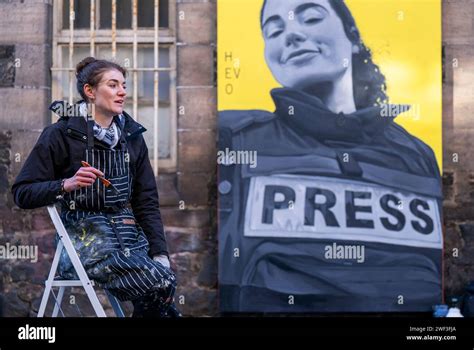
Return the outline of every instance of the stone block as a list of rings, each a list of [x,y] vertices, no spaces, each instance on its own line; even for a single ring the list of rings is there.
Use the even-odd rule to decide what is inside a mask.
[[[192,288],[188,288],[184,290],[180,288],[177,289],[177,295],[184,297],[184,304],[177,304],[177,306],[182,313],[187,316],[213,316],[217,315],[217,291],[205,288],[194,287]]]
[[[2,88],[9,87],[13,87],[15,84],[15,77],[16,73],[15,64],[15,45],[0,45],[0,87]]]
[[[200,228],[208,226],[210,222],[210,217],[208,209],[187,209],[181,210],[177,208],[161,208],[161,212],[164,225],[166,231],[166,226],[175,227]]]
[[[177,3],[177,22],[178,41],[190,44],[193,43],[207,43],[214,42],[216,38],[216,6],[214,3],[206,2],[199,2],[195,3]]]
[[[51,49],[50,45],[44,44],[16,44],[16,58],[18,60],[18,67],[16,67],[16,73],[15,86],[20,87],[24,86],[31,87],[46,87],[49,89],[51,84],[50,77],[51,75],[50,68],[52,64],[50,57],[51,53]]]
[[[49,104],[49,91],[42,89],[5,88],[0,95],[0,106],[3,106],[0,110],[0,126],[2,130],[8,129],[13,131],[13,139],[15,136],[14,129],[39,130],[50,123],[46,123],[47,119],[50,114],[48,110]]]
[[[180,200],[183,200],[185,205],[188,206],[207,205],[209,201],[209,195],[210,187],[216,184],[212,182],[212,178],[209,173],[190,173],[187,172],[183,173],[178,173],[178,185],[180,196]]]
[[[178,95],[178,129],[216,129],[217,125],[217,118],[216,111],[217,107],[216,100],[216,88],[197,88],[193,89],[179,89],[177,93]]]
[[[204,172],[213,173],[217,165],[216,135],[216,131],[212,130],[193,130],[191,131],[180,131],[178,137],[178,167],[180,172]],[[178,189],[180,188],[178,183]]]
[[[52,10],[52,6],[43,1],[18,1],[6,2],[4,1],[0,3],[0,13],[9,15],[3,16],[0,22],[0,31],[2,34],[0,43],[33,43],[48,42],[51,38],[50,31]]]
[[[179,72],[178,77],[178,86],[209,86],[213,85],[214,63],[214,49],[209,45],[197,45],[195,46],[184,46],[178,47],[178,51],[177,55],[178,59],[177,71]]]

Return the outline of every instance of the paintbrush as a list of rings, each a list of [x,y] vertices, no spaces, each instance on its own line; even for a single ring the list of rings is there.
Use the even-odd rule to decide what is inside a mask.
[[[97,177],[101,180],[100,181],[106,186],[104,187],[109,187],[113,190],[116,195],[120,194],[120,191],[108,180],[104,178],[106,177],[100,176]],[[92,166],[88,163],[84,161],[81,161],[82,166],[86,167],[90,167]]]

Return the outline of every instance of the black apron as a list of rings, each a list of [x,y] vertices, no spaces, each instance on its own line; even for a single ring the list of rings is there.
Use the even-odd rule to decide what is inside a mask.
[[[116,149],[94,147],[93,120],[87,122],[88,143],[83,159],[93,167],[103,172],[105,177],[119,190],[118,194],[97,179],[93,185],[75,190],[65,194],[62,203],[61,217],[88,276],[121,300],[134,300],[146,296],[168,307],[171,298],[175,291],[176,281],[173,271],[148,257],[148,242],[142,228],[136,221],[132,210],[129,206],[132,194],[133,176],[130,170],[129,155],[123,129]],[[60,261],[59,272],[62,277],[70,279],[78,278],[64,249]],[[117,123],[121,127],[118,118],[114,117]]]

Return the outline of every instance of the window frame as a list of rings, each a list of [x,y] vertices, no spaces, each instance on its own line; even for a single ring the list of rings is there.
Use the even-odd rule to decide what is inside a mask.
[[[158,47],[169,47],[170,99],[170,158],[158,159],[158,164],[154,163],[154,158],[150,158],[156,177],[161,172],[168,173],[177,171],[177,113],[176,64],[177,60],[176,29],[176,0],[169,0],[169,28],[158,28]],[[69,29],[63,29],[62,17],[64,0],[53,0],[53,30],[51,79],[52,89],[52,100],[62,99],[62,89],[61,84],[62,74],[73,74],[74,67],[64,67],[63,62],[67,62],[68,58],[63,59],[61,47],[70,45],[71,39],[74,45],[82,45],[91,47],[91,29],[73,29],[73,38]],[[107,44],[112,46],[112,29],[98,29],[100,17],[99,0],[94,0],[95,11],[94,26],[94,45]],[[155,40],[155,32],[154,28],[137,27],[137,49],[141,46],[154,46]],[[134,45],[134,29],[115,29],[115,42],[117,47],[122,44]],[[139,122],[139,116],[133,115],[133,111],[129,111],[133,118]],[[52,112],[51,117],[52,124],[57,118]],[[133,77],[133,66],[128,69],[131,77]],[[154,129],[149,129],[145,132],[154,134]],[[159,139],[159,135],[154,136],[157,142]],[[154,152],[158,150],[156,142]],[[133,96],[131,92],[130,97],[133,102]],[[155,125],[158,120],[154,120]]]

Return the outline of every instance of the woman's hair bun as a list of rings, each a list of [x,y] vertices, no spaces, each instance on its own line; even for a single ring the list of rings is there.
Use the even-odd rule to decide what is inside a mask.
[[[93,62],[98,61],[93,57],[87,57],[85,58],[77,64],[76,69],[76,75],[77,75],[88,65]]]

